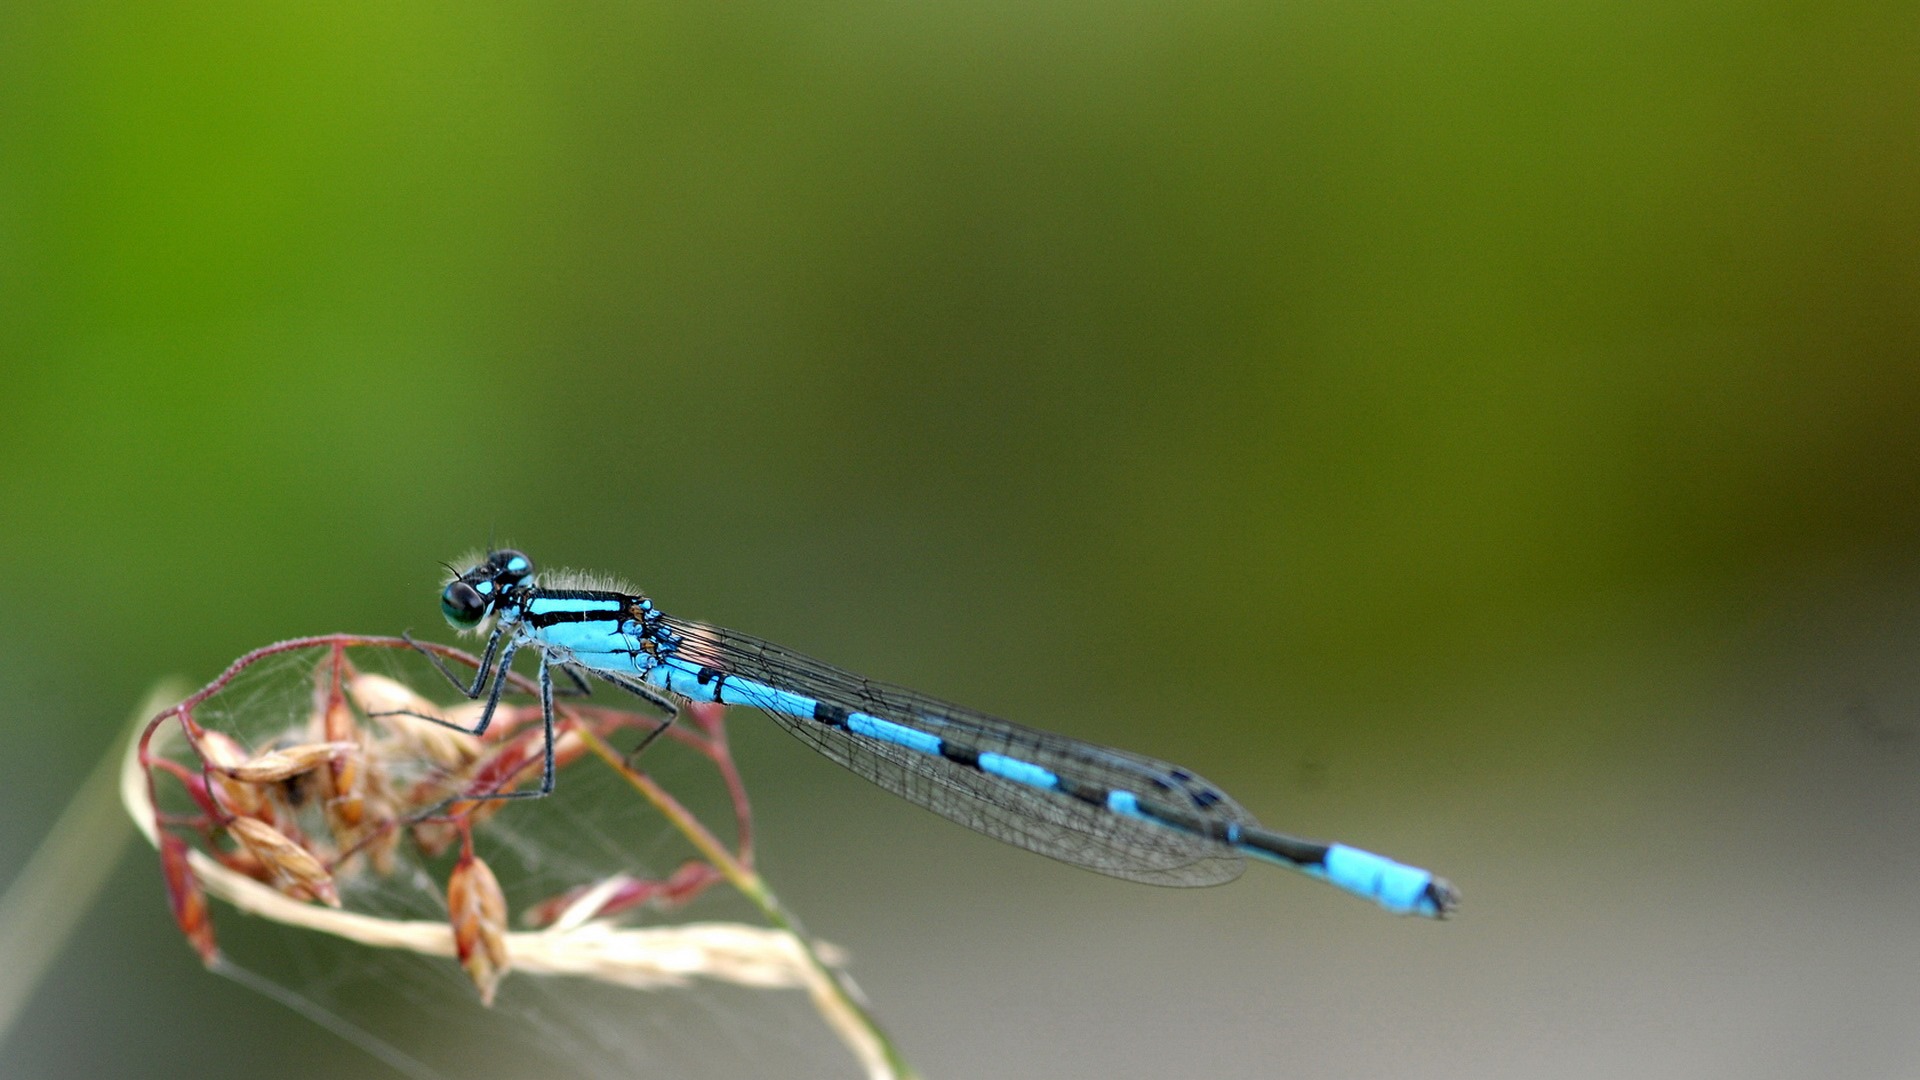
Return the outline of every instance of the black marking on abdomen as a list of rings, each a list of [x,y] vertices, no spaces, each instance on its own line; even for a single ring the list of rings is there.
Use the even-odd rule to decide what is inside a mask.
[[[1238,841],[1240,846],[1266,852],[1298,865],[1319,865],[1323,863],[1329,850],[1328,845],[1299,840],[1255,828],[1242,828]]]
[[[1061,776],[1058,782],[1058,790],[1080,801],[1094,806],[1105,807],[1111,790],[1100,785]]]
[[[977,769],[979,765],[980,751],[974,748],[955,744],[948,740],[942,738],[940,748],[941,756],[960,765]]]
[[[838,728],[846,728],[850,713],[847,709],[824,702],[816,702],[813,715],[813,720]]]
[[[1202,789],[1191,793],[1191,798],[1195,806],[1201,810],[1205,810],[1219,803],[1222,799],[1221,793],[1208,789]]]
[[[1240,821],[1198,816],[1165,803],[1144,799],[1136,799],[1140,813],[1166,826],[1228,846],[1239,847],[1246,843],[1250,832],[1265,836]]]
[[[1199,818],[1161,802],[1136,797],[1136,804],[1140,813],[1168,826],[1190,833],[1216,839],[1213,826],[1226,824],[1222,822],[1214,822]]]

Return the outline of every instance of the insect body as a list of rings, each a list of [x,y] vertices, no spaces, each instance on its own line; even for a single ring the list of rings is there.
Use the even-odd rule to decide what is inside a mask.
[[[442,611],[453,627],[472,632],[492,621],[480,668],[468,685],[427,654],[467,697],[489,699],[473,734],[484,733],[500,700],[515,653],[530,647],[541,656],[538,679],[546,728],[545,767],[539,790],[501,793],[496,798],[544,796],[553,790],[553,671],[559,668],[584,688],[586,675],[598,678],[651,702],[668,716],[647,743],[674,720],[677,699],[755,707],[815,750],[905,799],[1002,841],[1115,877],[1166,885],[1208,885],[1236,878],[1248,856],[1300,870],[1401,914],[1443,917],[1457,905],[1457,892],[1443,878],[1352,847],[1303,840],[1266,829],[1219,789],[1188,770],[1155,759],[1025,727],[903,688],[867,679],[745,634],[665,615],[646,596],[622,588],[542,587],[524,553],[501,549],[458,575],[442,591]]]

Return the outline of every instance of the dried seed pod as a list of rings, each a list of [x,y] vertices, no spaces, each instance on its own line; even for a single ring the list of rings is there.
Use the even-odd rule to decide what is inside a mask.
[[[483,1004],[491,1005],[497,985],[511,965],[504,940],[507,912],[505,899],[495,876],[485,862],[467,853],[456,864],[449,877],[447,898],[457,957],[478,990]]]
[[[507,792],[538,784],[544,770],[544,748],[541,731],[519,733],[514,738],[491,746],[489,754],[473,766],[464,777],[448,777],[457,783],[450,787],[443,785],[433,799],[440,800],[451,794],[491,794]],[[447,814],[463,819],[469,826],[482,824],[500,812],[508,801],[494,798],[480,799],[461,798],[448,803]],[[566,744],[564,739],[556,743],[556,770],[561,750]],[[575,757],[579,752],[577,735],[574,739]]]
[[[325,774],[328,781],[324,804],[330,825],[339,836],[355,834],[365,820],[362,754],[357,750],[331,758]]]
[[[188,942],[199,955],[204,964],[210,965],[219,956],[204,892],[189,862],[189,850],[184,841],[170,833],[161,833],[160,851],[163,874],[170,910]]]
[[[253,784],[279,783],[305,774],[336,759],[350,755],[358,748],[352,742],[324,742],[306,744],[269,751],[224,770],[233,779]]]
[[[213,788],[222,806],[228,811],[241,816],[272,820],[275,816],[268,793],[255,783],[235,777],[232,770],[245,764],[251,755],[242,744],[221,732],[203,729],[199,733],[196,742],[203,759],[210,768]]]
[[[387,821],[388,825],[374,833],[361,850],[376,874],[385,877],[393,875],[398,867],[398,852],[402,831],[391,822],[391,809],[383,803],[376,803],[373,813],[377,819]]]
[[[328,798],[323,807],[337,844],[348,848],[360,834],[362,826],[366,819],[365,801],[357,795]]]
[[[317,898],[331,907],[341,907],[341,902],[331,875],[311,852],[265,822],[249,818],[235,818],[227,823],[228,833],[272,872],[276,886],[289,895]]]
[[[374,714],[394,712],[403,709],[422,711],[433,708],[432,704],[401,682],[384,676],[361,672],[354,674],[346,680],[345,686],[348,696],[363,713]]]
[[[330,826],[343,842],[356,835],[364,819],[361,785],[362,777],[360,755],[356,752],[346,752],[328,758],[322,798]],[[331,696],[322,721],[325,738],[331,742],[348,745],[358,750],[361,744],[361,734],[347,700],[336,693]]]
[[[322,719],[323,740],[335,742],[357,742],[361,734],[347,700],[337,694],[330,694]]]
[[[272,883],[275,878],[275,871],[268,867],[250,850],[240,845],[230,850],[215,850],[208,853],[224,867],[263,883]]]
[[[195,741],[200,752],[208,764],[218,769],[230,769],[243,763],[252,755],[241,743],[220,731],[201,728]]]
[[[480,755],[480,739],[426,719],[421,716],[438,716],[451,723],[471,729],[485,703],[475,702],[446,711],[393,679],[371,674],[358,674],[349,681],[347,689],[355,704],[368,716],[376,719],[392,740],[405,750],[426,758],[443,768],[458,769],[472,762]]]

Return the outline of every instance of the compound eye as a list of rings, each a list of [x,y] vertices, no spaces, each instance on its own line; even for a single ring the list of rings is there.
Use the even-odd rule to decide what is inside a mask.
[[[447,586],[442,596],[442,611],[448,622],[457,629],[466,630],[477,626],[487,613],[487,604],[478,591],[465,581],[455,581]]]
[[[488,561],[494,572],[494,577],[503,584],[514,584],[528,577],[533,572],[533,565],[528,557],[519,551],[508,549],[492,552]]]

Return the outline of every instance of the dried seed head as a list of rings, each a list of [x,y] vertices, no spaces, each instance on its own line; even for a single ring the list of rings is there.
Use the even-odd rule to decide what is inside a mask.
[[[475,760],[480,752],[480,739],[409,713],[440,717],[451,723],[470,728],[476,723],[484,703],[478,702],[445,711],[400,682],[379,675],[358,674],[348,682],[348,693],[365,714],[378,720],[392,740],[405,750],[426,758],[445,768],[461,768]]]
[[[329,695],[329,700],[321,721],[324,741],[353,742],[358,740],[360,734],[351,709],[345,699],[337,695]]]
[[[270,882],[274,880],[275,872],[264,864],[246,847],[236,847],[231,850],[216,850],[208,853],[224,867],[260,882]]]
[[[257,785],[233,777],[232,770],[245,764],[251,755],[242,744],[222,732],[202,728],[196,741],[203,759],[211,770],[212,787],[225,809],[237,815],[272,820],[275,816],[268,794]]]
[[[219,956],[204,892],[189,862],[189,850],[184,841],[170,833],[161,833],[160,852],[164,879],[169,905],[177,924],[204,964],[210,965]]]
[[[353,754],[358,747],[352,742],[321,742],[302,745],[269,751],[226,769],[227,774],[237,780],[248,783],[277,783],[303,775],[333,760]]]
[[[362,804],[365,784],[363,761],[366,752],[350,710],[342,700],[335,708],[329,710],[326,727],[329,740],[339,742],[344,741],[355,748],[353,752],[339,754],[329,759],[325,773],[322,798],[326,806],[330,824],[338,834],[357,831],[363,820]]]
[[[398,867],[398,850],[403,831],[396,827],[386,827],[375,833],[366,843],[362,850],[376,874],[385,877],[393,875]],[[382,820],[391,821],[390,808],[378,803],[374,814]]]
[[[246,748],[236,740],[220,731],[201,728],[196,741],[199,750],[207,763],[218,769],[231,769],[244,763],[251,756]]]
[[[226,824],[229,834],[271,871],[276,886],[289,895],[314,897],[335,908],[341,907],[341,902],[331,875],[313,854],[265,822],[250,818],[234,818]]]
[[[543,769],[543,746],[536,730],[490,746],[488,754],[462,773],[436,778],[421,788],[421,805],[434,805],[452,795],[475,795],[507,792],[538,781]],[[484,823],[501,811],[506,804],[506,800],[460,798],[446,804],[446,815],[462,819],[469,827]],[[556,743],[556,768],[559,743]]]
[[[332,797],[325,802],[324,809],[337,842],[347,845],[357,836],[365,819],[365,801],[358,795]]]
[[[400,710],[431,711],[435,706],[406,685],[394,679],[375,674],[355,673],[346,682],[347,694],[363,713],[374,714],[395,712]]]
[[[491,1005],[498,982],[511,966],[504,939],[507,912],[505,899],[495,876],[485,862],[475,856],[465,854],[455,865],[448,882],[448,906],[457,957],[480,993],[483,1004]]]

